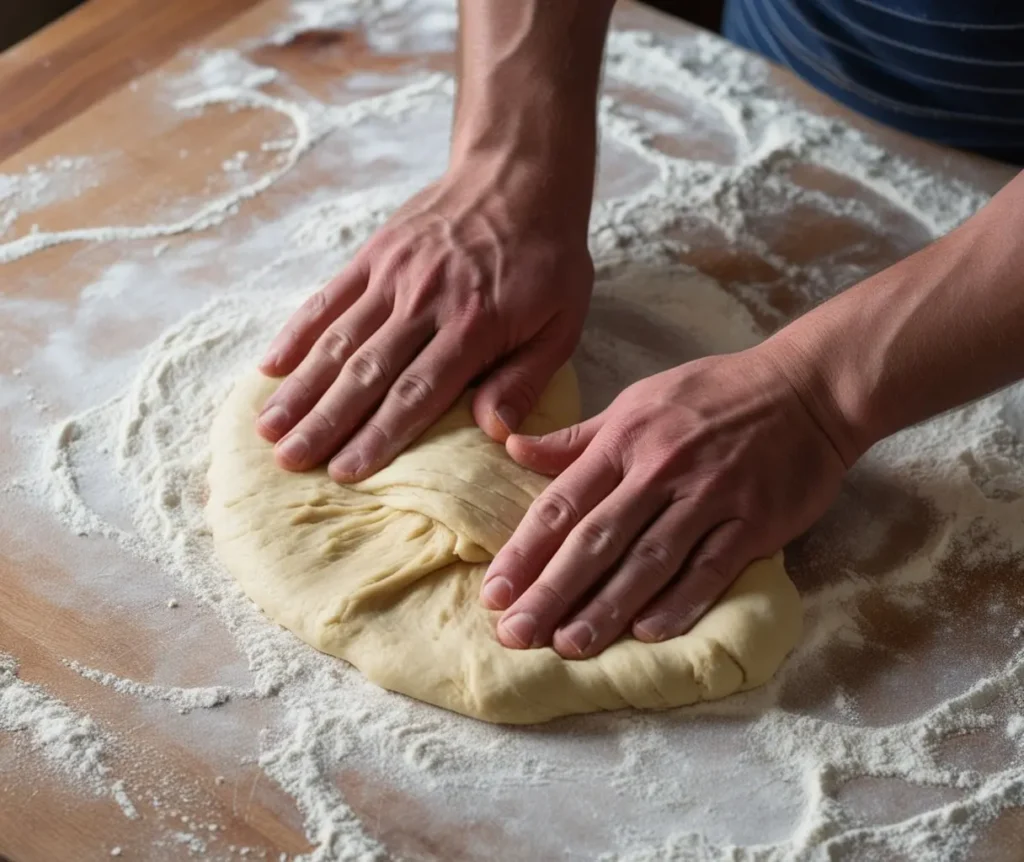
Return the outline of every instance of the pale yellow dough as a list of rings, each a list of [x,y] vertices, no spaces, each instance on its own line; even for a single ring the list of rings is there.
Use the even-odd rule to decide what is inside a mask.
[[[487,561],[502,546],[548,480],[517,465],[472,423],[468,393],[413,447],[372,478],[351,487],[336,485],[322,469],[298,475],[276,467],[270,446],[254,431],[254,418],[278,382],[255,374],[241,378],[213,424],[208,515],[218,556],[265,613],[316,648],[350,662],[375,684],[448,709],[491,722],[538,723],[563,715],[629,707],[665,708],[718,698],[766,683],[799,638],[802,606],[779,556],[751,564],[718,605],[687,634],[660,644],[645,644],[625,637],[594,659],[565,661],[551,649],[511,650],[499,645],[493,632],[498,614],[484,609],[477,598]],[[556,375],[524,431],[539,433],[566,426],[580,416],[575,374],[567,367]]]

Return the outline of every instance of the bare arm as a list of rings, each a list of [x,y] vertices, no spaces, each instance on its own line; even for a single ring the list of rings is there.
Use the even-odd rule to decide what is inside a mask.
[[[459,83],[451,157],[455,163],[492,159],[500,163],[524,163],[538,170],[534,180],[568,196],[549,200],[554,210],[563,214],[566,203],[574,209],[575,227],[586,229],[578,209],[583,206],[589,214],[596,157],[596,101],[604,42],[614,0],[561,0],[557,3],[534,0],[495,3],[484,0],[460,0],[461,19],[458,64]]]
[[[935,243],[834,298],[779,332],[771,341],[793,370],[794,380],[849,463],[877,441],[897,431],[1024,377],[1024,176],[1022,172],[971,219]]]

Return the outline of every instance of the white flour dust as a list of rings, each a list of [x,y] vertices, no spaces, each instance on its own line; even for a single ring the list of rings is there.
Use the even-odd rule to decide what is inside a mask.
[[[108,744],[106,735],[92,718],[78,714],[67,705],[35,685],[25,682],[18,677],[18,667],[15,659],[0,652],[0,732],[24,735],[30,748],[38,753],[56,770],[97,795],[110,794],[128,819],[136,819],[137,813],[121,781],[112,779],[111,770],[105,761]]]
[[[938,565],[982,521],[1005,553],[1020,552],[1024,506],[1013,390],[903,433],[870,453],[859,471],[899,476],[932,507],[937,525],[927,547],[873,579],[851,569],[805,596],[807,636],[775,681],[763,689],[726,701],[660,715],[604,714],[518,731],[479,724],[374,688],[340,661],[319,655],[267,620],[217,564],[203,516],[208,428],[236,373],[251,365],[289,312],[359,246],[416,185],[405,181],[300,204],[275,225],[275,258],[171,327],[149,347],[124,392],[55,426],[43,445],[44,470],[16,478],[10,492],[51,509],[75,535],[108,538],[132,558],[155,564],[230,632],[249,665],[251,686],[179,688],[134,681],[68,659],[76,673],[125,695],[167,701],[184,713],[239,698],[270,698],[279,709],[252,754],[265,774],[296,801],[314,861],[390,859],[358,802],[360,783],[381,782],[444,830],[466,834],[461,850],[474,858],[493,855],[492,843],[524,849],[501,858],[553,858],[570,845],[578,857],[614,860],[794,860],[882,858],[887,852],[926,862],[965,858],[981,827],[1024,799],[1024,765],[1014,758],[986,771],[946,762],[943,745],[992,731],[1014,746],[1022,735],[1020,691],[1024,654],[1006,631],[1010,653],[902,721],[864,722],[855,699],[831,689],[825,715],[788,707],[786,697],[832,648],[866,651],[872,637],[857,603],[876,594],[904,610],[924,607],[941,576]],[[794,108],[766,83],[767,67],[707,36],[669,44],[644,33],[616,32],[610,38],[601,113],[604,147],[648,178],[639,191],[608,194],[596,204],[590,233],[599,277],[592,312],[576,360],[590,410],[607,403],[622,386],[671,362],[753,345],[765,334],[756,290],[735,289],[742,302],[714,281],[677,262],[706,236],[760,259],[810,301],[822,287],[855,281],[864,267],[843,257],[797,263],[772,248],[772,221],[797,209],[883,233],[890,219],[906,219],[926,237],[947,231],[985,202],[984,194],[895,158],[844,124]],[[60,243],[153,239],[204,231],[236,215],[239,202],[260,194],[311,156],[329,133],[383,117],[407,120],[450,112],[452,82],[441,75],[342,108],[268,95],[259,89],[277,78],[257,67],[231,71],[231,52],[211,58],[174,98],[185,112],[215,105],[274,112],[292,120],[295,135],[261,146],[282,156],[274,170],[174,222],[27,234],[0,246],[0,264]],[[102,766],[102,734],[93,723],[20,681],[10,662],[0,665],[0,729],[25,729],[33,744],[113,792],[115,777]],[[846,786],[866,778],[946,791],[953,797],[889,822],[865,822],[842,801]],[[705,135],[729,142],[730,159],[688,159],[668,152],[665,131],[680,128],[665,105],[671,101],[697,113]],[[283,44],[304,28],[334,26],[367,11],[356,3],[299,3],[293,21],[271,39]],[[795,175],[808,164],[870,191],[870,196],[832,194]],[[397,38],[389,16],[408,11],[407,0],[375,5],[370,21],[381,45]],[[201,856],[211,844],[190,826],[166,841]],[[451,6],[445,4],[428,39],[451,42]],[[621,95],[629,87],[654,95],[657,106],[638,110]],[[464,826],[494,821],[500,811],[500,835]],[[103,475],[105,492],[91,493]]]
[[[0,174],[0,241],[19,219],[52,203],[80,196],[86,190],[101,185],[103,178],[103,159],[67,156],[54,158],[43,164],[31,166],[19,174]]]
[[[174,107],[183,112],[198,110],[214,105],[227,105],[233,108],[276,111],[286,117],[294,124],[295,138],[272,171],[199,207],[190,215],[172,222],[136,225],[110,225],[53,232],[32,232],[0,245],[0,266],[56,245],[79,242],[107,243],[122,240],[141,240],[176,236],[187,232],[206,230],[237,214],[239,205],[267,190],[292,169],[304,155],[330,130],[357,123],[366,116],[386,117],[400,115],[429,97],[448,97],[453,89],[451,81],[436,75],[383,96],[370,98],[339,107],[333,107],[318,103],[300,104],[271,96],[244,84],[220,86],[178,99]],[[238,170],[243,162],[235,158],[224,163],[223,168],[230,173]],[[259,78],[256,83],[265,84],[267,79]]]
[[[46,759],[96,791],[101,792],[110,785],[108,778],[109,770],[103,761],[105,745],[102,731],[90,718],[78,715],[67,706],[37,687],[19,679],[17,665],[12,657],[0,654],[0,730],[8,732],[23,732],[28,736],[30,745],[40,751]]]
[[[414,17],[409,15],[409,0],[378,0],[370,4],[362,0],[300,0],[291,4],[290,19],[271,36],[271,42],[281,45],[286,44],[301,34],[311,31],[358,28],[365,31],[368,43],[373,49],[385,53],[425,53],[433,51],[451,51],[455,44],[454,37],[457,27],[456,5],[446,0],[418,0]]]
[[[122,694],[129,694],[140,698],[165,701],[178,708],[182,715],[196,709],[211,708],[225,703],[232,699],[266,696],[253,690],[240,690],[225,686],[214,686],[194,688],[186,688],[151,685],[121,678],[111,673],[99,671],[86,667],[76,661],[64,661],[67,666],[83,677],[108,687]]]

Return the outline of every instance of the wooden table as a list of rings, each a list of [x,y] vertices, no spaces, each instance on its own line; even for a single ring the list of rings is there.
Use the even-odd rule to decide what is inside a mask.
[[[155,3],[144,0],[91,0],[0,55],[0,161],[7,158],[68,121],[118,89],[167,60],[181,48],[197,42],[255,4],[257,0],[197,0],[185,3]]]
[[[387,74],[397,70],[452,70],[451,53],[389,57],[369,49],[358,34],[311,33],[278,45],[253,46],[285,14],[285,0],[152,3],[139,0],[91,0],[80,9],[0,57],[0,173],[14,174],[66,153],[120,152],[102,186],[41,208],[36,215],[45,231],[89,223],[95,213],[145,213],[174,196],[202,196],[205,178],[198,169],[179,166],[172,156],[195,141],[215,140],[225,156],[266,128],[266,119],[224,113],[181,132],[170,125],[160,140],[133,116],[143,116],[168,75],[183,74],[195,57],[184,56],[147,75],[183,47],[207,50],[242,45],[253,62],[282,69],[320,98],[329,99],[333,83],[360,72]],[[143,680],[155,665],[158,645],[203,644],[180,672],[187,685],[245,677],[244,667],[220,664],[220,655],[236,656],[229,635],[199,611],[141,626],[130,601],[120,602],[115,584],[103,606],[91,607],[60,599],[61,589],[75,597],[75,566],[92,564],[92,551],[74,551],[59,527],[31,522],[0,500],[0,651],[18,657],[20,676],[78,706],[132,747],[116,753],[115,765],[128,770],[141,751],[168,785],[188,789],[181,811],[222,824],[216,847],[244,846],[271,859],[311,848],[292,803],[244,753],[257,749],[257,735],[272,707],[259,702],[230,704],[225,713],[238,726],[237,750],[201,755],[202,716],[193,730],[180,726],[171,734],[152,723],[144,710],[81,678],[62,662],[67,657]],[[16,862],[107,858],[114,845],[131,859],[181,858],[181,847],[152,844],[168,830],[164,814],[139,803],[140,820],[127,820],[110,800],[84,797],[47,769],[26,770],[12,735],[0,734],[0,764],[18,763],[18,773],[0,773],[0,855]],[[921,548],[933,526],[925,504],[901,495],[900,487],[866,478],[856,481],[820,537],[832,535],[846,514],[862,528],[873,518],[894,522],[873,565],[884,572]],[[887,147],[944,175],[994,191],[1014,175],[1011,169],[966,155],[941,150],[878,127],[835,105],[780,70],[775,78],[798,102],[871,131]],[[72,328],[79,295],[95,273],[74,264],[76,247],[65,246],[0,267],[0,296],[49,302],[67,310],[67,326]],[[706,244],[681,254],[681,261],[702,270],[738,296],[742,284],[764,282],[771,310],[761,323],[768,330],[809,305],[772,276],[765,262],[722,245]],[[380,807],[389,791],[363,781],[347,788],[357,814],[376,817],[375,834],[389,848],[413,858],[474,858],[458,834],[434,835],[423,822],[413,826]],[[15,385],[14,368],[29,367],[40,345],[55,336],[26,314],[0,320],[0,392]],[[181,315],[178,307],[158,310],[129,330],[96,330],[94,349],[121,354],[140,348]],[[836,221],[794,240],[811,256],[857,245],[865,236]],[[690,27],[628,3],[617,10],[616,25],[656,31],[667,38],[685,39]],[[34,408],[25,402],[0,401],[0,471],[11,468],[25,442],[10,437],[6,420],[28,420]],[[93,403],[94,394],[51,389],[27,373],[47,409],[41,424]],[[245,203],[239,223],[215,229],[226,238],[274,218],[286,192]],[[1022,818],[1006,814],[981,846],[985,859],[1020,858],[998,854],[1019,844]],[[872,246],[872,268],[888,264],[903,249],[898,242]],[[799,545],[795,550],[797,580],[808,586],[814,566]],[[215,277],[189,301],[193,307],[216,291]],[[907,623],[883,608],[877,611],[878,625]],[[793,695],[789,708],[814,710],[814,703]],[[983,566],[972,571],[980,579],[993,574]],[[136,91],[124,86],[142,76]]]

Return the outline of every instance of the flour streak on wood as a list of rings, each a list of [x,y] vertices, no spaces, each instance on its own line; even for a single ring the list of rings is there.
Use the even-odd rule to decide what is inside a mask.
[[[203,410],[222,396],[216,381],[247,361],[280,310],[335,269],[371,225],[442,164],[450,104],[441,98],[419,113],[353,118],[270,190],[212,229],[168,239],[57,247],[4,266],[0,283],[0,408],[3,412],[0,484],[19,476],[25,486],[0,496],[0,649],[18,657],[21,676],[90,715],[116,740],[110,762],[140,818],[131,822],[111,797],[92,801],[48,771],[15,771],[0,791],[0,851],[13,862],[69,858],[79,849],[121,848],[124,858],[180,857],[196,846],[215,856],[302,853],[324,835],[323,855],[377,845],[415,857],[474,858],[488,852],[546,857],[556,845],[594,856],[613,845],[646,853],[616,828],[623,823],[660,836],[714,824],[740,842],[787,840],[803,809],[802,782],[839,724],[852,770],[880,770],[879,751],[906,753],[912,775],[958,783],[968,774],[931,763],[910,722],[932,705],[914,686],[953,699],[1003,654],[1004,640],[987,636],[1015,612],[1013,560],[953,559],[960,582],[979,585],[975,596],[938,589],[921,608],[858,592],[835,574],[845,569],[866,575],[855,583],[930,576],[932,563],[954,541],[955,493],[974,491],[951,471],[936,486],[901,468],[907,449],[861,470],[829,523],[792,551],[812,620],[800,685],[780,686],[778,714],[750,702],[722,706],[731,716],[616,718],[521,735],[464,725],[368,688],[265,623],[217,572],[200,574],[202,470]],[[713,97],[740,58],[678,25],[626,4],[618,22],[658,35],[617,35],[609,56],[604,154],[594,236],[601,278],[580,354],[592,407],[634,376],[754,337],[735,320],[767,332],[859,271],[880,266],[924,240],[933,228],[895,204],[978,184],[994,189],[1007,174],[953,153],[948,174],[911,169],[900,175],[852,130],[825,140],[816,169],[780,174],[806,143],[785,123],[765,143],[739,109],[753,82],[735,79],[725,97]],[[188,32],[181,15],[212,30],[221,19],[198,4],[163,3],[125,27],[131,0],[87,4],[57,80],[0,64],[0,128],[15,129],[0,144],[21,151],[1,171],[13,175],[58,156],[87,156],[108,170],[100,187],[54,201],[8,225],[11,233],[150,223],[186,212],[273,169],[281,150],[263,145],[294,136],[286,118],[222,103],[184,118],[169,106],[202,57],[191,55],[105,101],[94,102],[137,46],[154,60]],[[204,40],[203,56],[229,48],[251,63],[272,62],[282,74],[266,91],[299,104],[342,107],[453,68],[447,49],[380,51],[358,26],[330,39],[322,26],[268,40],[298,16],[286,2],[266,2]],[[74,414],[65,441],[69,487],[111,530],[106,538],[82,520],[83,539],[58,524],[51,500],[31,497],[43,474],[34,456],[53,452],[52,418]],[[96,682],[105,675],[181,692],[221,686],[254,691],[253,674],[281,683],[280,698],[235,700],[182,715],[173,699],[147,699]],[[988,475],[1002,450],[995,416],[979,412],[959,436],[974,452],[992,421],[991,457],[971,461],[981,489],[1015,487]],[[865,645],[859,619],[884,648],[911,657],[908,679]],[[986,721],[959,700],[942,715],[943,732]],[[952,638],[941,616],[979,614],[978,601],[998,607]],[[416,5],[381,29],[380,39],[417,31]],[[941,222],[978,199],[965,193],[925,214]],[[118,543],[140,517],[154,553]],[[139,449],[121,449],[128,408],[137,409]],[[143,486],[153,493],[130,512],[119,493]],[[786,716],[823,732],[803,747]],[[893,138],[892,151],[929,160],[929,150]],[[681,276],[667,264],[682,260],[712,277]],[[833,613],[840,594],[857,607],[856,619]],[[1016,512],[981,495],[981,514]],[[74,658],[97,673],[84,678],[63,663]],[[24,56],[41,58],[56,45],[45,39]],[[15,757],[12,735],[2,735],[0,758]],[[250,154],[235,172],[221,167],[242,150]],[[144,41],[173,18],[167,41]],[[905,803],[915,791],[887,772]],[[779,765],[770,755],[788,746],[793,757]],[[1013,746],[993,718],[989,735]],[[668,176],[672,209],[657,197]],[[133,479],[124,486],[105,484],[121,471]],[[811,98],[786,78],[783,92]],[[171,610],[167,596],[196,595]],[[968,801],[975,787],[952,787]],[[116,394],[124,400],[87,412]]]

